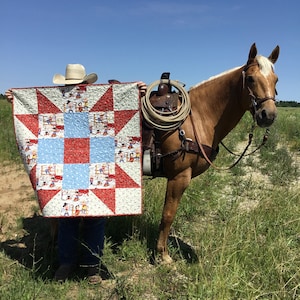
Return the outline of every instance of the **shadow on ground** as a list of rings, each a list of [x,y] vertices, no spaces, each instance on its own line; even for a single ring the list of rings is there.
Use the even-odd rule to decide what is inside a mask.
[[[10,258],[17,261],[35,274],[33,275],[44,279],[52,279],[55,271],[58,266],[56,238],[51,236],[51,230],[53,230],[53,225],[51,220],[38,215],[22,219],[23,230],[27,233],[23,237],[4,241],[0,243],[0,249]],[[122,218],[111,218],[107,223],[106,235],[112,240],[114,245],[121,245],[123,241],[133,234],[132,230],[137,224],[135,218],[126,217]],[[198,257],[192,247],[179,238],[174,236],[169,236],[169,245],[174,248],[177,258],[185,259],[187,263],[194,263],[198,261]],[[149,259],[151,264],[155,264],[155,246],[157,234],[157,225],[148,225],[146,238],[149,252],[153,254]],[[103,266],[102,275],[104,280],[113,278],[113,274],[110,273],[106,266]],[[77,270],[77,280],[83,276],[81,271]],[[143,237],[145,228],[141,228],[139,231],[142,239]]]
[[[10,258],[17,261],[28,269],[33,270],[37,276],[41,276],[45,278],[48,278],[53,275],[51,270],[55,267],[56,261],[55,248],[56,246],[51,237],[50,232],[51,225],[50,224],[51,220],[34,214],[33,217],[23,218],[22,222],[22,226],[25,233],[23,237],[4,241],[0,243],[0,250],[3,251]]]

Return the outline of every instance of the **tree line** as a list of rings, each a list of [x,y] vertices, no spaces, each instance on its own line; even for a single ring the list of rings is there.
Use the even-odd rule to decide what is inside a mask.
[[[277,103],[276,101],[276,106],[281,107],[300,107],[300,103],[295,101],[278,101]]]

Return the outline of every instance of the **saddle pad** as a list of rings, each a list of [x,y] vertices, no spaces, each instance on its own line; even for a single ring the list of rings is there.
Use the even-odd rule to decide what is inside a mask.
[[[109,216],[141,214],[142,204],[141,126],[139,93],[136,82],[122,84],[104,84],[50,87],[21,88],[13,89],[13,114],[17,145],[38,200],[43,216],[48,217],[78,217]]]

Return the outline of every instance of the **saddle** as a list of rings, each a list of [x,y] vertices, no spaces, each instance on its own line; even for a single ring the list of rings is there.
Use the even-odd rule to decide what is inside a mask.
[[[144,175],[149,175],[155,177],[164,177],[163,158],[170,155],[175,161],[183,152],[196,153],[201,153],[198,143],[191,140],[181,133],[181,127],[177,128],[180,132],[179,137],[181,141],[181,148],[178,149],[170,153],[164,154],[161,153],[160,140],[155,138],[159,135],[159,129],[155,128],[147,123],[143,117],[142,124],[143,166]],[[166,83],[166,80],[169,80],[170,74],[168,71],[161,74],[161,81],[157,88],[157,91],[153,91],[150,93],[149,100],[152,106],[163,114],[166,112],[170,113],[174,111],[175,115],[178,106],[181,102],[181,96],[179,92],[172,91],[172,86],[170,83]],[[210,159],[214,161],[219,149],[215,150],[208,146],[202,145],[205,152]]]
[[[162,111],[160,112],[168,111],[170,112],[176,110],[177,106],[178,106],[179,96],[177,92],[171,90],[172,88],[170,84],[164,83],[159,83],[157,91],[151,92],[150,97],[150,102],[152,106],[156,109]],[[170,73],[164,73],[161,75],[161,79],[169,79]]]
[[[170,84],[164,83],[160,83],[158,86],[157,91],[151,91],[149,99],[151,104],[155,109],[164,113],[165,111],[172,112],[177,108],[179,100],[179,94],[171,90],[172,88]],[[156,129],[151,126],[143,119],[142,126],[143,124],[143,132],[142,136],[143,142],[143,151],[150,149],[154,150],[153,149],[155,137],[155,133]],[[161,75],[161,79],[169,79],[170,73],[165,72]]]

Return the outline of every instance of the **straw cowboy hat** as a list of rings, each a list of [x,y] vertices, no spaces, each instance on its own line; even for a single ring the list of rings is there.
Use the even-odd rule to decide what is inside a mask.
[[[86,75],[86,72],[84,66],[80,64],[68,64],[66,67],[65,76],[64,76],[60,74],[55,74],[53,77],[53,83],[56,84],[77,84],[85,82],[90,84],[96,82],[98,78],[97,74],[93,73]]]

